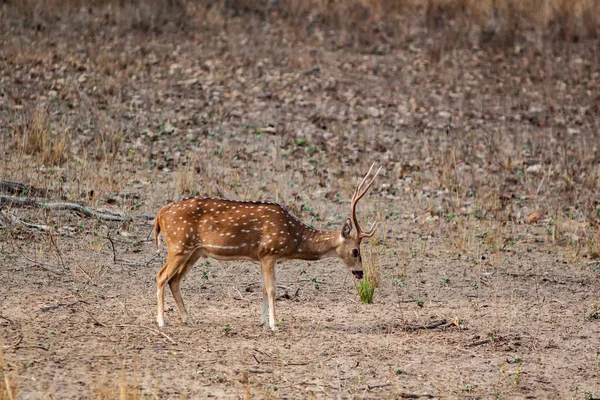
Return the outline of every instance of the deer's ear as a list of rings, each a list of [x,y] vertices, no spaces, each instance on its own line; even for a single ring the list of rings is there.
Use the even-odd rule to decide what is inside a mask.
[[[352,230],[352,224],[350,218],[347,218],[342,227],[341,233],[343,238],[345,239],[348,238]]]

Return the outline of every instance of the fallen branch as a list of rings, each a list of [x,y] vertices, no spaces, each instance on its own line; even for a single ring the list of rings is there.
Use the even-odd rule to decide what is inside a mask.
[[[102,212],[93,209],[79,204],[66,202],[49,203],[28,197],[16,197],[0,195],[0,206],[7,204],[18,207],[30,207],[53,210],[69,210],[77,212],[85,216],[97,218],[102,220],[113,221],[128,221],[132,219],[130,217],[126,217],[118,213],[106,210]]]
[[[239,295],[240,296],[240,300],[246,301],[248,302],[249,300],[243,297],[243,296],[239,290],[235,286],[233,287]],[[236,300],[238,300],[234,297],[232,297]]]
[[[19,345],[14,347],[14,349],[18,349],[33,348],[41,349],[42,350],[47,351],[49,350],[49,346],[46,346],[39,344],[35,345]]]
[[[369,384],[365,386],[359,388],[359,390],[370,390],[378,388],[386,387],[391,385],[391,383],[380,383],[376,384]]]
[[[160,256],[160,254],[157,254],[152,257],[146,262],[144,264],[145,267],[148,267],[151,262]]]
[[[49,189],[41,189],[30,186],[19,182],[5,181],[0,181],[0,192],[23,196],[39,196],[43,197],[53,192]]]
[[[423,330],[430,329],[434,329],[441,326],[446,324],[447,322],[445,319],[443,320],[439,320],[434,322],[427,325],[408,326],[404,328],[406,329],[404,330],[410,331]]]
[[[4,213],[2,213],[2,215],[6,216],[7,220],[9,220],[12,225],[18,224],[22,224],[24,226],[28,228],[32,228],[37,229],[43,231],[48,231],[52,228],[47,225],[41,224],[34,224],[23,221],[17,218],[13,215],[8,215]]]
[[[308,365],[311,363],[309,362],[286,362],[282,365],[287,366],[303,366]]]
[[[473,347],[489,343],[490,341],[491,343],[491,339],[482,339],[471,343],[465,344],[465,347]]]
[[[106,327],[107,325],[101,322],[97,319],[95,317],[90,311],[84,308],[84,310],[94,322],[95,325],[103,327]]]
[[[113,264],[116,264],[117,262],[116,250],[115,245],[113,240],[110,236],[110,233],[107,233],[107,238],[111,245],[112,250],[113,254]]]
[[[271,355],[256,348],[254,348],[254,352],[255,351],[270,358],[274,358]]]
[[[422,394],[406,392],[401,392],[399,394],[401,398],[407,398],[416,399],[424,397],[425,398],[432,398],[439,397],[426,393],[422,393]]]
[[[77,301],[70,303],[59,303],[52,305],[40,307],[40,310],[45,312],[48,311],[59,308],[60,307],[70,307],[80,303],[90,304],[83,300],[77,300]]]

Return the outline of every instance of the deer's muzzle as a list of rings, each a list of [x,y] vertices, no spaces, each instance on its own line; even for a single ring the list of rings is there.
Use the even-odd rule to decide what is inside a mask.
[[[353,274],[355,278],[360,279],[364,278],[363,277],[363,271],[361,270],[353,270],[352,273]]]

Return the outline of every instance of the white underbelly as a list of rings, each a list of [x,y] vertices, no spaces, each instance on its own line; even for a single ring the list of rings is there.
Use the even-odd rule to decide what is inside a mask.
[[[207,250],[203,251],[202,256],[206,258],[212,258],[218,260],[226,261],[231,260],[247,260],[256,261],[252,258],[247,256],[237,255],[229,255],[219,254],[208,252],[206,251]]]
[[[225,246],[211,245],[205,244],[200,247],[201,251],[201,257],[210,258],[226,261],[229,260],[255,260],[254,258],[248,255],[238,253],[240,248],[236,246]]]

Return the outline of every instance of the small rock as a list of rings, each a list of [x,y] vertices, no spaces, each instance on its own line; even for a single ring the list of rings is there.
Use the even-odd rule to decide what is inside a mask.
[[[367,111],[368,115],[374,118],[376,118],[380,115],[380,111],[375,107],[371,106],[367,108]]]

